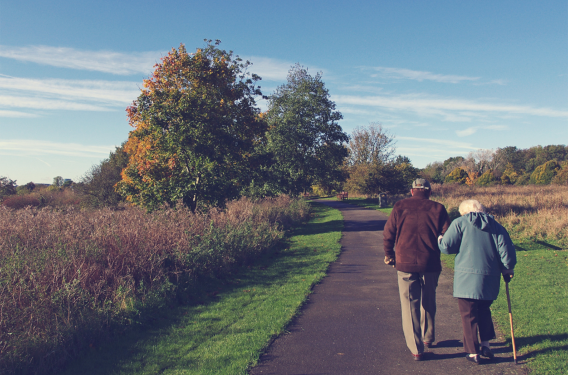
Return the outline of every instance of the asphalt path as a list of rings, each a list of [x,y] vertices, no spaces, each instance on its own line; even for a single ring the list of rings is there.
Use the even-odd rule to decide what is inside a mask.
[[[456,300],[452,296],[452,271],[444,270],[441,275],[437,291],[436,342],[435,346],[427,350],[425,360],[417,362],[413,358],[405,343],[402,331],[401,314],[396,271],[383,263],[382,231],[388,216],[378,211],[364,208],[337,201],[320,201],[342,212],[345,225],[341,242],[342,252],[338,260],[331,265],[327,277],[316,286],[298,317],[288,326],[288,332],[275,340],[260,360],[258,365],[249,371],[251,375],[279,374],[283,375],[326,374],[458,374],[464,372],[468,374],[527,374],[526,369],[514,364],[511,349],[505,346],[502,335],[491,342],[491,347],[496,356],[493,361],[479,365],[466,361],[462,345],[462,334],[461,321]]]

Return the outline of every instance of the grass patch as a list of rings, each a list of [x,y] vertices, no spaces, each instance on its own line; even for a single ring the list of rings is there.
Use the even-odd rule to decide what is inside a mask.
[[[515,276],[510,284],[510,292],[517,354],[526,360],[526,365],[534,374],[568,374],[568,284],[568,250],[554,250],[551,244],[536,240],[525,239],[515,243],[518,262],[515,268]],[[492,307],[492,316],[512,348],[511,342],[509,316],[504,283],[501,279],[501,292]],[[455,255],[442,255],[442,260],[445,266],[453,272]]]
[[[519,354],[523,355],[529,368],[536,374],[568,374],[568,287],[566,281],[568,277],[568,251],[532,250],[532,251],[517,251],[518,263],[515,269],[515,276],[510,284],[510,291],[516,346]],[[494,304],[493,311],[494,318],[510,341],[510,328],[507,303],[504,282],[501,281],[502,292]]]
[[[374,209],[382,212],[388,215],[390,214],[393,208],[391,204],[391,207],[383,208],[379,208],[378,202],[378,198],[351,198],[343,202],[363,207]]]
[[[314,204],[314,214],[309,223],[295,230],[283,246],[266,255],[248,269],[236,275],[222,280],[210,279],[201,284],[201,288],[193,298],[197,304],[175,308],[157,318],[152,325],[127,334],[104,347],[92,347],[90,354],[70,365],[64,374],[197,374],[246,374],[247,368],[254,365],[273,339],[284,332],[287,325],[297,313],[312,289],[325,275],[330,263],[337,259],[341,248],[339,244],[343,222],[340,212],[321,205]]]

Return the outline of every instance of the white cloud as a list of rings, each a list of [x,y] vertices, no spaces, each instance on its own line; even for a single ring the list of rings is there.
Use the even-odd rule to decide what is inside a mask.
[[[507,126],[499,125],[491,125],[487,126],[480,126],[470,127],[463,130],[460,130],[456,131],[456,135],[460,137],[468,136],[474,134],[479,130],[481,129],[492,130],[496,130],[500,131],[503,130],[507,130],[508,128]]]
[[[473,134],[477,132],[478,128],[476,127],[469,127],[469,128],[462,130],[460,130],[456,131],[456,134],[461,137],[468,136]]]
[[[45,96],[76,101],[79,100],[92,100],[123,105],[132,102],[140,93],[137,82],[121,81],[83,80],[49,79],[36,79],[22,78],[0,75],[0,89],[38,94]]]
[[[293,64],[292,63],[276,59],[269,58],[256,56],[252,56],[247,58],[242,58],[245,60],[249,60],[252,64],[252,66],[248,68],[249,71],[258,75],[264,80],[269,81],[286,81],[287,76],[289,71]]]
[[[549,108],[535,108],[530,106],[501,104],[492,104],[460,99],[430,97],[426,96],[413,94],[414,95],[384,96],[357,96],[343,95],[333,96],[333,100],[338,104],[368,106],[385,108],[394,111],[410,111],[425,115],[439,115],[448,117],[450,119],[457,114],[453,111],[467,111],[478,114],[489,113],[522,114],[549,117],[568,117],[568,111],[557,110]]]
[[[422,143],[436,144],[437,145],[444,146],[445,149],[457,149],[474,150],[478,150],[480,147],[474,147],[469,143],[461,141],[450,140],[446,139],[437,139],[412,137],[398,136],[397,135],[396,139],[401,140]],[[426,150],[429,148],[425,148]]]
[[[114,146],[101,146],[85,145],[74,143],[60,143],[41,140],[0,140],[0,150],[2,150],[2,154],[15,155],[24,155],[28,156],[33,155],[59,155],[77,157],[107,157],[114,148]],[[39,160],[47,164],[45,161]]]
[[[25,108],[47,110],[62,110],[85,111],[109,111],[113,109],[107,107],[75,102],[63,100],[57,100],[25,96],[12,96],[0,95],[0,107],[19,108]]]
[[[20,47],[0,46],[0,57],[10,58],[16,60],[64,68],[95,71],[119,75],[144,74],[148,74],[152,72],[154,64],[156,64],[165,53],[158,51],[125,53],[109,51],[94,51],[78,50],[73,48],[45,46],[34,46]]]
[[[39,117],[35,114],[27,113],[18,111],[6,110],[0,110],[0,117],[11,118],[30,118]]]
[[[459,83],[465,81],[478,81],[481,77],[475,77],[452,75],[437,74],[425,71],[417,71],[408,69],[400,68],[378,67],[374,67],[373,69],[381,73],[379,76],[398,79],[408,79],[421,81],[427,80],[444,83]]]

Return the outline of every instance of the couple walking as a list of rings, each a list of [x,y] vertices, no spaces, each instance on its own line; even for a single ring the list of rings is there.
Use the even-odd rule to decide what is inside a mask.
[[[396,267],[401,305],[403,330],[407,346],[412,353],[414,360],[421,361],[424,355],[424,347],[433,347],[435,340],[436,290],[441,269],[440,252],[447,254],[456,254],[454,274],[454,295],[457,299],[463,327],[463,344],[467,360],[479,364],[482,356],[490,359],[494,356],[490,349],[489,342],[495,335],[490,309],[492,303],[498,296],[501,274],[506,282],[510,281],[516,261],[515,249],[506,230],[489,215],[478,201],[466,200],[460,204],[459,211],[462,216],[451,223],[444,205],[430,200],[431,186],[427,180],[419,178],[413,182],[411,191],[412,197],[396,202],[383,231],[385,256],[384,263]]]

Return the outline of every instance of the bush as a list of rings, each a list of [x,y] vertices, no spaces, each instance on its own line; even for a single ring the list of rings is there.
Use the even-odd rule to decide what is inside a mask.
[[[550,184],[553,179],[560,168],[560,166],[555,160],[551,160],[535,168],[534,172],[530,175],[530,183],[532,184],[543,185]]]
[[[527,185],[530,183],[530,178],[531,174],[526,172],[524,172],[521,176],[517,178],[516,182],[514,184],[518,186],[522,186]]]
[[[556,176],[552,179],[552,183],[554,184],[561,185],[568,185],[568,161],[565,161],[561,163],[561,169],[557,172]]]
[[[475,183],[479,186],[487,186],[493,184],[496,180],[492,170],[488,170],[482,174],[476,181]]]
[[[64,363],[92,344],[124,330],[128,325],[143,324],[152,318],[152,310],[186,300],[193,283],[201,277],[220,277],[251,261],[282,238],[284,229],[307,218],[310,206],[303,200],[294,200],[284,196],[255,202],[245,199],[228,203],[226,210],[213,209],[204,214],[193,214],[187,209],[166,209],[149,214],[141,209],[129,207],[124,210],[103,209],[88,211],[73,208],[13,210],[0,206],[0,333],[0,373],[31,373],[38,374],[54,372]]]
[[[19,209],[24,208],[28,206],[36,207],[40,205],[40,200],[34,196],[28,195],[16,195],[14,196],[9,196],[3,200],[2,205],[14,209]]]
[[[468,173],[463,169],[459,167],[456,167],[450,174],[446,176],[445,181],[446,183],[450,183],[465,184],[467,180],[468,176]]]

